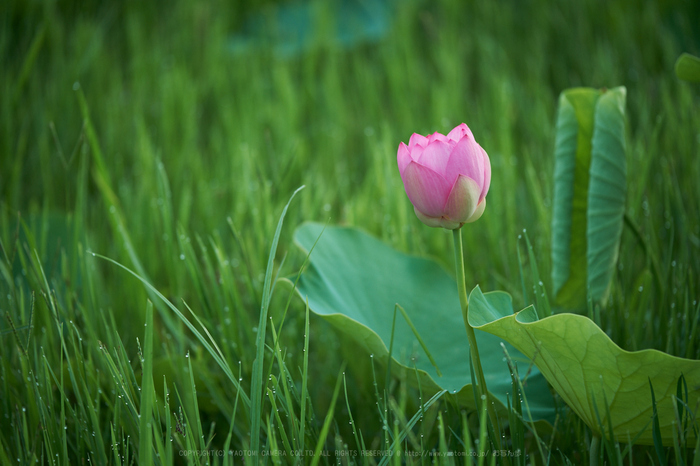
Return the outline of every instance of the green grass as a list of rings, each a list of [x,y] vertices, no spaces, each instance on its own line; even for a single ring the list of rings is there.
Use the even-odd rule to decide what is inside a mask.
[[[305,259],[291,243],[291,231],[305,219],[363,227],[402,251],[434,257],[452,271],[450,233],[424,227],[414,216],[395,167],[396,147],[414,132],[447,131],[464,120],[491,157],[493,179],[485,215],[463,232],[467,284],[511,292],[517,307],[534,302],[533,283],[549,283],[554,125],[557,97],[566,87],[627,85],[628,174],[627,212],[632,228],[624,227],[618,270],[607,305],[592,312],[600,326],[624,349],[654,348],[687,358],[700,359],[700,87],[676,80],[672,66],[682,51],[700,55],[699,7],[691,1],[637,2],[402,2],[394,6],[390,31],[382,41],[343,49],[328,39],[332,15],[308,49],[298,56],[282,57],[268,44],[233,54],[228,41],[257,7],[241,2],[115,3],[85,7],[71,1],[9,1],[0,6],[0,421],[0,464],[132,464],[152,460],[165,464],[241,464],[240,457],[180,455],[194,450],[372,450],[393,448],[397,436],[408,449],[459,451],[482,449],[486,425],[441,397],[423,412],[424,395],[406,382],[410,374],[392,374],[389,386],[373,377],[374,362],[319,318],[307,318],[306,306],[273,278],[297,273]],[[577,464],[588,460],[590,430],[566,411],[539,448],[527,426],[516,438],[532,461]],[[654,447],[634,446],[622,462],[657,463]],[[152,285],[151,289],[129,273],[92,252],[122,263]],[[445,464],[462,458],[424,457],[414,464]],[[291,194],[306,184],[291,202],[280,231],[275,229]],[[381,461],[360,456],[339,458],[342,464]],[[291,456],[259,460],[294,463]],[[334,456],[316,458],[322,465],[336,462]],[[519,238],[525,228],[531,252]],[[679,459],[679,448],[665,454]]]

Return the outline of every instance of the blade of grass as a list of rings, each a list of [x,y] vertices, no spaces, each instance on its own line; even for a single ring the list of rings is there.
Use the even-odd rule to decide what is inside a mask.
[[[265,340],[268,310],[271,297],[271,283],[275,256],[284,218],[291,202],[295,196],[305,186],[300,186],[291,196],[284,208],[278,222],[277,228],[274,235],[268,259],[263,288],[263,292],[256,344],[256,357],[253,363],[251,386],[251,449],[257,453],[254,459],[254,464],[259,464],[259,459],[261,454],[260,441],[260,423],[262,416],[262,395],[264,383],[263,378],[263,364],[265,345]]]
[[[308,296],[306,300],[305,317],[304,344],[303,355],[302,380],[302,386],[300,398],[300,415],[299,440],[300,450],[304,452],[305,442],[306,414],[306,403],[308,387],[308,365],[309,343],[310,336],[309,329],[309,311]]]
[[[449,392],[446,389],[438,392],[434,395],[422,406],[419,409],[413,416],[399,435],[399,437],[394,439],[394,441],[389,448],[390,450],[394,449],[395,444],[401,444],[408,434],[408,431],[412,429],[423,417],[423,412],[440,399],[445,394]],[[378,466],[386,466],[391,458],[388,456],[384,456]]]
[[[439,377],[442,377],[442,374],[435,360],[431,354],[416,328],[405,311],[402,306],[397,303],[395,306],[400,310],[404,318],[411,329],[413,333],[435,369]]]
[[[278,409],[275,400],[275,395],[272,389],[268,388],[267,390],[267,394],[270,401],[271,409],[271,413],[274,415],[278,425],[278,430],[281,436],[282,442],[284,446],[286,453],[289,457],[292,457],[292,448],[287,435]],[[277,384],[277,379],[273,376],[273,383]]]
[[[552,313],[544,284],[540,278],[538,265],[536,259],[535,253],[526,230],[523,230],[523,235],[526,242],[528,257],[530,263],[533,282],[533,291],[535,295],[536,309],[540,318],[552,315]]]
[[[348,409],[349,422],[352,428],[353,434],[356,444],[357,450],[364,450],[364,448],[361,444],[359,439],[356,425],[352,415],[350,404],[347,391],[347,386],[345,376],[343,373],[343,382],[346,405],[347,411]]]
[[[234,407],[233,412],[231,418],[231,422],[228,434],[225,441],[223,449],[224,455],[224,465],[232,464],[232,458],[229,454],[230,446],[233,435],[234,428],[236,415],[238,404],[239,397],[239,393],[237,390],[236,397],[234,403]]]
[[[291,430],[294,434],[298,431],[297,422],[288,382],[287,382],[289,375],[283,359],[282,352],[279,346],[279,338],[271,321],[271,331],[273,336],[274,346],[274,354],[276,358],[280,372],[280,378],[285,402],[287,406],[287,415],[289,416],[291,425]],[[298,449],[298,443],[293,436],[294,449]],[[280,429],[282,429],[281,419],[278,419],[278,424],[280,424]]]
[[[142,366],[143,368],[141,388],[139,437],[139,464],[153,464],[152,449],[152,442],[153,436],[151,427],[154,391],[152,375],[153,361],[153,306],[150,300],[148,302],[146,312],[146,316]]]
[[[207,340],[199,331],[184,315],[180,310],[176,307],[162,294],[142,277],[127,267],[116,261],[108,257],[92,252],[92,256],[105,260],[114,264],[128,272],[144,284],[154,295],[162,300],[180,319],[192,332],[209,353],[215,360],[229,379],[234,385],[236,389],[242,392],[243,400],[246,406],[250,408],[250,399],[244,391],[238,380],[234,377],[226,360],[221,357],[219,353]]]
[[[320,454],[328,434],[333,417],[336,402],[339,394],[341,383],[344,373],[345,364],[344,363],[340,370],[335,386],[328,411],[318,438],[317,444],[315,448],[312,461],[310,466],[316,466],[321,458]]]
[[[390,388],[391,376],[391,370],[393,350],[395,331],[396,317],[398,304],[395,304],[392,322],[391,331],[389,350],[386,374],[384,392],[385,390],[385,398],[388,398]]]
[[[660,465],[662,466],[667,464],[667,459],[665,455],[662,441],[661,437],[660,424],[658,419],[658,415],[654,391],[653,386],[649,378],[649,383],[650,387],[652,403],[653,413],[652,436],[653,436],[654,448]]]

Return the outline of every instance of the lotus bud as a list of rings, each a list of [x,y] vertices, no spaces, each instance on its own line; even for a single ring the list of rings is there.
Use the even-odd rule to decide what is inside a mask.
[[[416,133],[411,136],[408,145],[401,142],[398,149],[397,159],[399,171],[407,195],[414,207],[415,213],[422,222],[431,227],[440,227],[452,230],[461,228],[464,224],[473,222],[480,218],[485,208],[485,198],[489,189],[491,177],[491,169],[488,155],[474,139],[471,130],[463,123],[454,129],[446,136],[437,132],[427,137]]]

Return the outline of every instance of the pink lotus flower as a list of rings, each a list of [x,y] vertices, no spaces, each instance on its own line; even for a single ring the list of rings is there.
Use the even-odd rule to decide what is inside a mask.
[[[428,226],[454,230],[481,217],[485,207],[485,197],[490,186],[491,172],[489,157],[476,141],[467,125],[463,123],[454,129],[446,136],[437,132],[426,137],[415,133],[411,136],[408,146],[402,142],[399,145],[397,158],[399,170],[406,192],[419,219]]]

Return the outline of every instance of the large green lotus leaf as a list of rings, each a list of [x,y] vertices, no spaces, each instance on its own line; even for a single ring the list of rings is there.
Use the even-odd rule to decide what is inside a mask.
[[[412,372],[416,369],[423,392],[436,392],[443,389],[453,394],[461,405],[474,409],[474,399],[469,366],[469,348],[455,281],[438,263],[428,259],[409,256],[395,250],[360,230],[340,227],[327,227],[321,235],[323,224],[305,223],[295,231],[295,241],[306,252],[318,241],[311,254],[309,266],[302,274],[297,287],[298,294],[308,302],[311,310],[351,337],[362,348],[383,364],[388,363],[395,303],[402,305],[435,360],[442,376],[438,375],[401,313],[397,312],[392,355],[395,362]],[[511,394],[511,378],[500,343],[504,343],[521,374],[525,374],[531,362],[502,339],[478,330],[477,339],[488,389],[495,397],[499,409],[503,412],[507,394]],[[542,374],[535,367],[529,376],[525,390],[533,420],[554,420],[554,405],[550,390]],[[484,301],[506,314],[514,311],[508,293],[494,292],[484,294]]]
[[[687,53],[683,53],[676,62],[675,67],[675,71],[678,78],[690,82],[700,82],[700,58]]]
[[[607,429],[610,421],[615,437],[623,442],[633,439],[641,432],[638,443],[653,444],[651,419],[653,411],[649,381],[653,384],[663,444],[672,445],[675,415],[674,408],[677,383],[682,374],[685,378],[689,391],[688,406],[696,411],[700,401],[700,361],[679,358],[654,350],[631,352],[621,349],[590,319],[576,314],[558,314],[539,320],[532,305],[515,314],[495,311],[486,295],[477,286],[471,294],[469,320],[474,327],[505,339],[524,354],[532,359],[555,390],[593,431],[601,435],[601,423]],[[596,406],[601,422],[596,416]],[[696,441],[691,437],[691,445]]]
[[[623,86],[610,90],[579,88],[569,89],[561,94],[557,119],[555,149],[554,195],[552,229],[552,280],[557,303],[569,308],[579,308],[585,304],[587,292],[596,301],[605,300],[617,258],[617,252],[621,236],[626,188],[626,170],[624,132],[624,107],[626,91]]]

